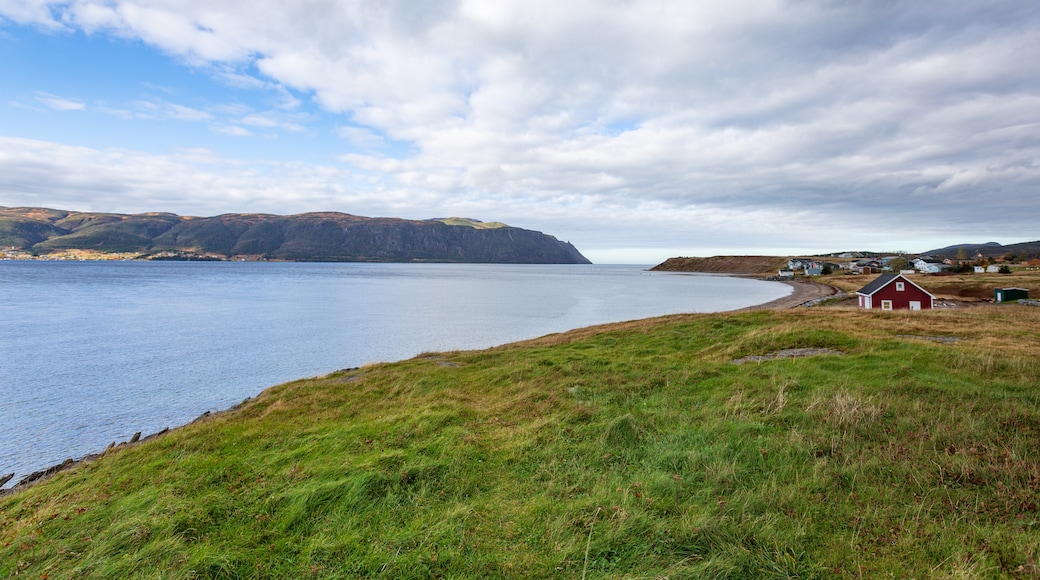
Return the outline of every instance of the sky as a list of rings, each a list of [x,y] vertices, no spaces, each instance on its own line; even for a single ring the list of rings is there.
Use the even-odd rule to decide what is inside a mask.
[[[257,212],[283,214],[323,211],[414,219],[460,216],[538,230],[572,243],[595,263],[653,264],[674,256],[741,254],[781,255],[856,250],[919,252],[956,243],[1013,242],[1040,240],[1040,3],[1030,0],[567,0],[0,0],[0,205],[127,213],[162,211],[198,216]]]

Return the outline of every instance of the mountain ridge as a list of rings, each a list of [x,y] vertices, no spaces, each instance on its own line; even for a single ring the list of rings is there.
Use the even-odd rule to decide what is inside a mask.
[[[166,212],[131,214],[71,211],[45,208],[0,207],[0,247],[42,254],[73,250],[88,250],[106,253],[133,253],[149,259],[233,259],[240,256],[250,259],[298,261],[411,262],[534,263],[591,263],[573,245],[541,232],[467,218],[446,218],[426,220],[360,216],[337,212],[316,212],[288,215],[257,213],[231,213],[208,217],[184,216]]]
[[[978,254],[987,257],[999,257],[1009,253],[1030,256],[1040,253],[1040,240],[1005,245],[995,242],[988,242],[980,244],[959,244],[927,251],[922,254],[953,258],[962,251],[972,257]]]

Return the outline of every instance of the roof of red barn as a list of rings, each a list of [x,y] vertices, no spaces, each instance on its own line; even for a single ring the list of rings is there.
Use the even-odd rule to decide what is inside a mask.
[[[932,294],[923,288],[906,278],[900,274],[882,274],[869,283],[856,293],[859,294],[870,296],[882,289],[898,278],[912,285],[933,298],[936,298]]]

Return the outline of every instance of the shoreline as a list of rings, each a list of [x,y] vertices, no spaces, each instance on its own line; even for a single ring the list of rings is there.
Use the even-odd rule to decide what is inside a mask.
[[[207,411],[192,421],[172,428],[168,427],[146,436],[138,432],[128,441],[118,443],[114,442],[105,449],[95,453],[90,453],[78,459],[69,458],[62,462],[24,476],[13,486],[8,488],[0,488],[0,498],[29,488],[59,473],[80,464],[102,458],[110,452],[131,447],[159,437],[171,431],[191,425],[205,419],[235,411],[255,397],[250,397],[226,409],[215,411]],[[837,295],[840,290],[828,285],[801,280],[770,280],[787,284],[793,288],[793,293],[787,296],[761,304],[732,310],[716,312],[711,314],[723,314],[762,310],[777,310],[792,309],[821,298]],[[0,473],[0,486],[6,485],[14,476]],[[758,276],[739,274],[728,274],[732,276],[760,280]],[[726,274],[709,272],[704,274],[720,276]],[[593,325],[600,328],[607,325]],[[536,338],[528,340],[540,340]]]
[[[796,308],[810,302],[841,294],[840,290],[832,286],[813,281],[798,279],[791,279],[787,280],[769,280],[786,284],[793,288],[793,292],[786,297],[774,300],[763,304],[746,307],[726,312],[741,312],[761,310],[780,310]],[[739,277],[762,280],[762,278],[754,276],[740,275]]]

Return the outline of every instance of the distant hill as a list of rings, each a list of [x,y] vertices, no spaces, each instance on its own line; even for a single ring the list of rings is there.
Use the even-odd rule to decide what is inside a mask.
[[[706,258],[686,257],[671,258],[650,269],[657,271],[695,272],[716,273],[749,274],[774,273],[779,269],[787,266],[787,258],[775,256],[715,256]]]
[[[960,244],[927,251],[922,254],[948,258],[956,258],[961,252],[968,257],[973,257],[980,253],[986,257],[999,257],[1011,253],[1024,257],[1035,257],[1040,256],[1040,241],[1033,241],[1007,245],[1003,245],[996,242],[989,242],[982,244]]]
[[[590,263],[574,246],[540,232],[464,218],[450,218],[418,221],[393,218],[371,218],[333,212],[311,213],[285,216],[268,214],[226,214],[213,217],[194,217],[165,213],[121,214],[66,211],[44,208],[0,208],[0,248],[12,248],[44,254],[65,250],[90,250],[109,253],[134,252],[154,259],[235,258],[304,261],[523,263]]]

